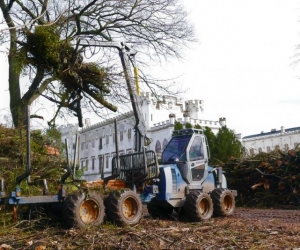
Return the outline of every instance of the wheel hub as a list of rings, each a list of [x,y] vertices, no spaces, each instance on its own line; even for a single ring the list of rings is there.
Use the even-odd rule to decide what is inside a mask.
[[[209,210],[209,204],[208,200],[204,199],[202,199],[199,203],[199,208],[200,214],[205,215]]]
[[[128,198],[123,202],[122,207],[122,211],[125,218],[129,220],[133,219],[136,216],[137,212],[137,203],[135,199],[131,198]]]
[[[223,202],[223,206],[225,210],[230,210],[232,208],[233,204],[231,197],[228,195],[227,194],[224,198]]]
[[[87,224],[92,223],[97,220],[97,219],[99,215],[99,207],[97,203],[93,200],[86,200],[81,204],[79,214],[82,221]]]

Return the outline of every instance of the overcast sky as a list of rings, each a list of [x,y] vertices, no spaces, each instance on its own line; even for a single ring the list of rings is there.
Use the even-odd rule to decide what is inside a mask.
[[[293,61],[298,59],[294,56],[297,52],[296,47],[300,42],[300,0],[183,0],[185,6],[190,13],[190,18],[195,26],[199,42],[185,52],[185,61],[181,63],[175,61],[167,66],[163,75],[169,77],[176,77],[182,75],[175,81],[190,88],[185,97],[192,99],[199,99],[204,100],[204,106],[203,119],[218,120],[219,117],[226,117],[228,127],[243,136],[269,131],[274,128],[278,129],[282,126],[287,128],[300,126],[300,121],[298,112],[300,107],[300,66],[292,66]],[[7,59],[1,59],[1,73],[2,83],[0,88],[1,104],[1,110],[8,107],[9,103],[7,77]]]
[[[221,117],[226,117],[228,127],[244,136],[269,131],[274,128],[278,129],[282,126],[287,128],[300,126],[300,121],[298,112],[300,107],[300,67],[291,65],[294,61],[300,58],[295,58],[297,44],[300,44],[300,0],[184,0],[185,5],[190,13],[190,17],[195,26],[199,43],[191,50],[186,52],[186,62],[172,65],[171,70],[184,75],[176,81],[189,87],[188,97],[204,100],[204,109],[203,118],[215,120]]]

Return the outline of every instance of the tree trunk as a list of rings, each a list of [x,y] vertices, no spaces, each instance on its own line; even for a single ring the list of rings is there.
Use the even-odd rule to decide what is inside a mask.
[[[16,46],[15,42],[11,42],[10,52],[8,57],[9,65],[9,82],[10,104],[10,108],[14,125],[16,127],[20,127],[26,124],[26,118],[25,120],[23,116],[27,113],[24,110],[25,106],[22,102],[20,90],[20,74],[17,70],[16,68],[18,63],[14,55],[16,51]]]
[[[20,71],[18,68],[18,60],[15,56],[17,51],[17,43],[16,45],[17,37],[17,31],[15,28],[14,23],[9,13],[10,9],[12,6],[13,2],[10,2],[7,6],[3,0],[0,0],[0,7],[2,11],[6,23],[9,28],[10,38],[10,46],[8,58],[9,64],[9,81],[10,103],[10,108],[12,115],[13,122],[15,127],[19,127],[26,124],[26,118],[24,119],[26,116],[26,112],[24,112],[25,105],[22,105],[21,95],[20,90]]]

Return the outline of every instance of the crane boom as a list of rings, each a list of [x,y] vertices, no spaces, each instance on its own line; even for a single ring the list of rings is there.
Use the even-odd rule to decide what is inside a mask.
[[[144,117],[141,111],[138,103],[137,92],[134,86],[134,78],[131,70],[130,69],[130,62],[132,58],[133,60],[137,52],[129,46],[124,42],[116,42],[100,41],[92,40],[89,38],[85,38],[79,37],[77,45],[82,46],[88,47],[92,46],[97,47],[107,47],[114,48],[118,49],[124,73],[128,91],[135,119],[135,124],[134,128],[135,134],[135,150],[138,152],[142,151],[142,148],[148,143],[150,139],[146,135],[146,126],[145,122]]]

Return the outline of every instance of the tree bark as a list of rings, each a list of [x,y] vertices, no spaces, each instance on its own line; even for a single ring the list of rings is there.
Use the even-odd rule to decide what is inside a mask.
[[[7,25],[10,29],[9,28],[10,38],[10,46],[8,58],[9,66],[9,82],[10,104],[10,108],[12,115],[13,122],[15,127],[19,127],[25,124],[23,116],[25,113],[23,109],[22,109],[25,105],[22,104],[21,94],[20,89],[20,73],[18,70],[18,60],[15,56],[17,49],[17,32],[13,21],[9,13],[10,8],[12,7],[13,1],[10,2],[10,4],[6,5],[3,0],[0,0],[0,6]]]

